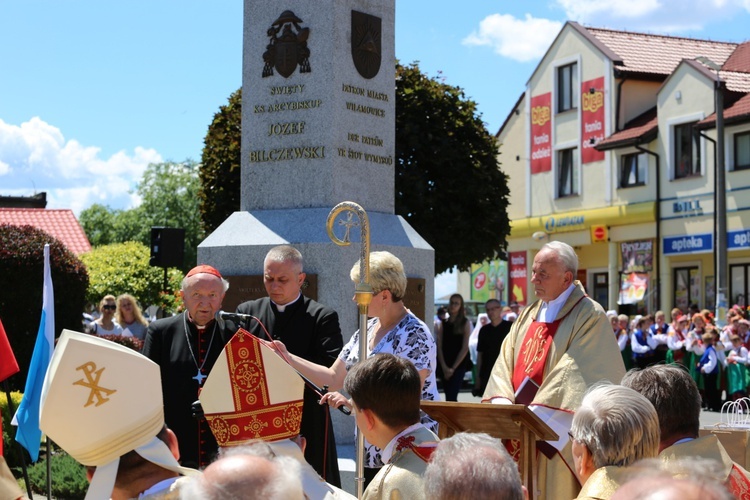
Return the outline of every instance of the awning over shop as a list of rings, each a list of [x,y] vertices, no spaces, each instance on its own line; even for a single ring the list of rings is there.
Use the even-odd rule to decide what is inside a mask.
[[[511,221],[511,229],[510,238],[516,238],[529,237],[536,232],[540,231],[550,234],[583,230],[588,229],[594,225],[605,225],[610,227],[650,222],[655,222],[656,202],[639,203],[586,210],[566,212],[536,217],[515,220]]]

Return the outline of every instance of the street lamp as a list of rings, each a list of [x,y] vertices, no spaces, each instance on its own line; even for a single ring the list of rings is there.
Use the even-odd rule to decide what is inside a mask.
[[[725,326],[727,306],[727,247],[726,206],[725,156],[724,147],[724,101],[723,90],[725,85],[719,77],[720,66],[704,56],[695,59],[717,72],[714,84],[714,93],[716,124],[716,157],[715,172],[716,178],[715,201],[716,225],[716,259],[715,264],[716,286],[716,294],[715,315],[717,326],[721,327]]]

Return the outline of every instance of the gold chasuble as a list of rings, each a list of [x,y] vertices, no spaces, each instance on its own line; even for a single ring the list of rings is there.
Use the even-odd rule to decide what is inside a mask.
[[[569,413],[571,417],[579,406],[586,390],[595,382],[606,381],[618,384],[626,371],[610,323],[602,307],[587,296],[581,282],[575,281],[575,288],[559,312],[554,323],[548,323],[546,331],[539,330],[537,319],[542,303],[540,299],[525,308],[514,323],[502,346],[500,355],[495,364],[482,401],[487,402],[496,397],[515,402],[514,373],[518,384],[517,365],[525,370],[530,367],[530,379],[542,380],[529,406]],[[574,468],[570,441],[550,459],[538,452],[539,468],[538,483],[540,490],[538,498],[576,498],[581,486],[573,472]],[[559,436],[566,441],[568,436]]]
[[[606,466],[595,470],[583,486],[576,500],[608,500],[623,482],[623,478],[627,476],[628,469],[624,467],[612,466]]]
[[[742,499],[750,499],[750,473],[739,465],[733,462],[731,458],[714,434],[702,437],[667,447],[659,454],[659,458],[665,462],[690,459],[696,457],[713,460],[721,464],[726,485],[735,498]]]

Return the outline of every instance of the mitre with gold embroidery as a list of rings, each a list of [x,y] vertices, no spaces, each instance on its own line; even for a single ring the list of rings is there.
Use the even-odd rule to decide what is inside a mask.
[[[241,328],[227,344],[214,365],[199,395],[202,409],[219,446],[236,446],[255,440],[274,441],[299,436],[303,403],[304,382],[291,366],[261,340]]]
[[[40,405],[40,429],[82,465],[97,466],[86,499],[109,498],[113,489],[121,456],[134,451],[150,462],[180,474],[193,475],[198,471],[181,467],[167,446],[157,436],[164,426],[164,418],[160,369],[157,364],[134,350],[102,338],[64,329],[55,348],[44,382]]]

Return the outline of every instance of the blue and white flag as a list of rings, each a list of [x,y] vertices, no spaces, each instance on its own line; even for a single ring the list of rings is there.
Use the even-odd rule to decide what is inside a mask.
[[[55,320],[54,313],[54,298],[49,259],[49,244],[45,244],[44,251],[44,270],[43,305],[40,324],[27,378],[23,397],[12,423],[18,426],[15,440],[26,448],[34,462],[38,461],[41,437],[42,433],[39,426],[40,403],[44,379],[53,353],[54,345]]]

